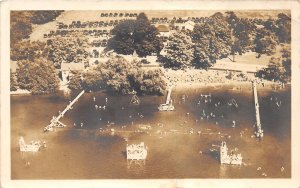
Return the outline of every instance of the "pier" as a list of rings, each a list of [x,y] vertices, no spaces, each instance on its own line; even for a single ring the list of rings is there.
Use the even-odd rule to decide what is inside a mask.
[[[254,96],[255,108],[256,122],[255,126],[256,124],[255,136],[258,138],[262,138],[263,136],[263,131],[261,125],[260,118],[259,105],[257,92],[256,81],[253,81],[252,84]]]
[[[84,90],[82,91],[78,94],[76,98],[73,99],[73,101],[71,101],[63,111],[59,113],[60,114],[56,117],[54,116],[50,122],[50,124],[44,128],[44,132],[51,131],[53,130],[53,127],[66,127],[66,125],[59,121],[64,115],[68,110],[72,109],[72,105],[73,106],[75,102],[77,102],[80,97],[84,94]]]

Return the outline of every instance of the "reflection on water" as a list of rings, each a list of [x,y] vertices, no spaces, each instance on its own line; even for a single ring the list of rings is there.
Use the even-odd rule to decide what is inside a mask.
[[[290,90],[277,93],[258,91],[260,105],[261,121],[266,135],[261,142],[252,137],[255,120],[253,99],[251,90],[241,93],[224,89],[205,89],[191,89],[187,91],[173,91],[172,96],[176,110],[172,112],[160,112],[156,109],[160,103],[164,103],[166,97],[160,96],[141,96],[141,105],[130,105],[131,96],[108,96],[104,93],[87,93],[82,96],[71,111],[60,120],[69,126],[63,129],[56,129],[57,132],[43,133],[43,127],[49,123],[50,119],[66,106],[75,95],[68,97],[62,95],[48,96],[11,96],[11,125],[12,179],[87,179],[126,178],[263,178],[262,173],[266,173],[268,178],[287,178],[291,176],[290,119]],[[219,164],[218,154],[210,151],[213,145],[220,145],[223,140],[227,142],[229,149],[237,148],[244,158],[242,166],[228,166]],[[136,165],[128,169],[124,152],[127,143],[138,143],[143,141],[149,148],[145,167]],[[35,140],[44,140],[48,143],[46,148],[35,154],[21,154],[18,150],[18,137],[23,135],[26,141]],[[210,104],[200,100],[202,94],[212,93],[212,100]],[[140,132],[133,132],[142,126],[151,126],[151,130]],[[116,130],[114,136],[99,132],[100,128],[105,131]],[[228,104],[232,98],[237,102],[238,108]],[[105,107],[97,110],[95,105]],[[281,100],[280,107],[275,103]],[[197,134],[201,130],[201,135]],[[261,170],[256,169],[261,166]]]

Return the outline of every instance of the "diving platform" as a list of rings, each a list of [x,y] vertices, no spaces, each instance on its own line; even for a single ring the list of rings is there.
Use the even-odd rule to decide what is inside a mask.
[[[241,154],[233,154],[232,151],[229,155],[228,152],[228,148],[225,141],[222,141],[220,148],[220,163],[222,164],[237,165],[241,165],[242,163],[242,159],[243,159]]]
[[[131,164],[136,164],[143,165],[141,164],[145,165],[145,163],[147,156],[148,152],[148,148],[145,146],[144,142],[139,143],[141,144],[135,144],[127,145],[126,149],[127,163],[127,168],[130,168]]]

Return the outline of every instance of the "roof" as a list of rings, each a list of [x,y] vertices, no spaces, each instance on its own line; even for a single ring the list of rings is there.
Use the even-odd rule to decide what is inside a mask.
[[[61,70],[84,70],[84,63],[61,63]]]
[[[155,27],[157,28],[159,32],[169,32],[170,31],[169,26],[165,25],[159,25]]]

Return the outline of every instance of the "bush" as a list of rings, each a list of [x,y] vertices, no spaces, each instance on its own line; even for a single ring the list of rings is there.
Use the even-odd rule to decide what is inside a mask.
[[[83,89],[82,85],[81,74],[77,71],[72,71],[69,76],[69,79],[68,88],[72,90],[81,90]]]

